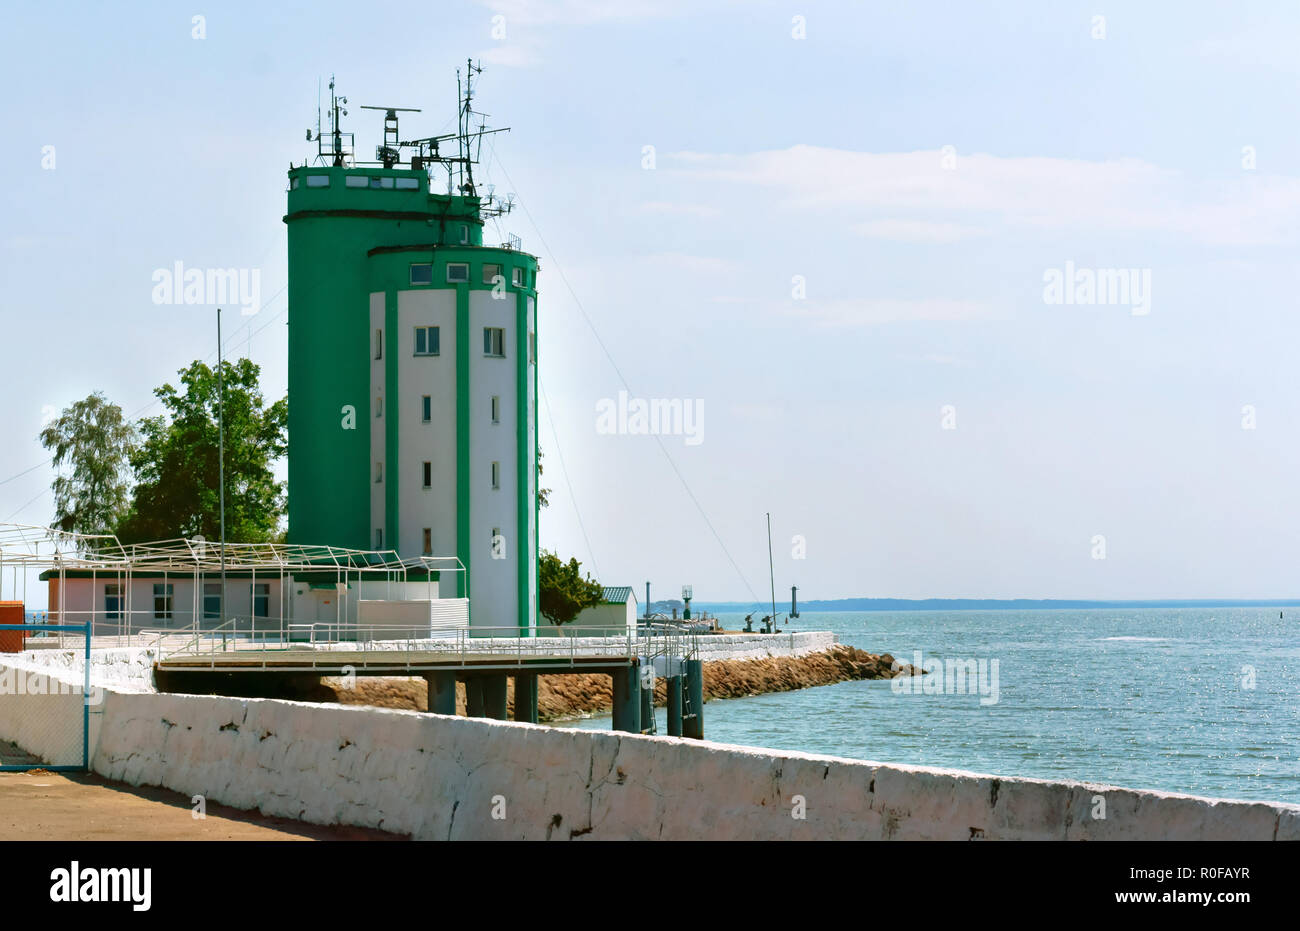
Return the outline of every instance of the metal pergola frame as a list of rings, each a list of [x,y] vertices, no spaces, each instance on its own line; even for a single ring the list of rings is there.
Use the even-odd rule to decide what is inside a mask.
[[[132,583],[136,576],[189,578],[193,584],[192,616],[195,630],[201,629],[203,620],[218,620],[206,616],[202,606],[203,587],[224,569],[226,581],[220,592],[224,607],[232,572],[240,585],[249,579],[254,587],[259,577],[280,582],[280,632],[288,637],[288,585],[295,576],[332,576],[336,589],[344,593],[337,610],[340,628],[346,619],[343,607],[350,581],[427,582],[431,601],[433,580],[438,579],[441,598],[443,574],[460,573],[465,597],[469,597],[468,582],[463,563],[455,556],[400,557],[395,550],[362,550],[336,546],[275,543],[216,543],[198,538],[181,538],[124,545],[115,535],[78,534],[36,525],[0,523],[0,597],[3,597],[5,569],[13,569],[13,596],[26,603],[26,577],[32,570],[57,576],[57,607],[51,605],[50,614],[67,624],[69,616],[79,616],[96,633],[121,635],[139,632],[130,619],[136,614],[154,615],[154,606],[136,611],[131,604]],[[66,588],[69,572],[76,578],[91,577],[92,593],[90,611],[67,609]],[[118,585],[120,601],[115,611],[96,604],[93,593],[100,578]],[[254,610],[248,617],[250,631],[259,619]]]

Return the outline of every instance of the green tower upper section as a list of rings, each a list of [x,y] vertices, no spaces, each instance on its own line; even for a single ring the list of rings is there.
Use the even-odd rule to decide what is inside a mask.
[[[374,549],[372,504],[367,494],[374,468],[369,427],[372,388],[368,349],[371,345],[370,295],[422,286],[409,278],[410,263],[426,262],[432,267],[428,286],[458,291],[457,305],[468,314],[468,291],[493,287],[480,273],[484,263],[506,270],[506,287],[521,297],[535,296],[537,258],[516,249],[483,245],[482,197],[431,193],[425,170],[377,167],[303,166],[289,169],[288,214],[289,333],[288,346],[289,386],[289,542]],[[475,273],[461,284],[447,284],[447,262],[468,263]],[[389,527],[398,525],[398,502],[393,491],[388,502]],[[396,489],[396,448],[387,475],[389,488]]]

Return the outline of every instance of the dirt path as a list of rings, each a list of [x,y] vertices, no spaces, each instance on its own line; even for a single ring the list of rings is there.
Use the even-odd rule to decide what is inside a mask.
[[[109,782],[93,775],[38,773],[0,773],[0,840],[397,840],[405,838],[379,831],[352,827],[325,827],[208,804],[205,819],[194,819],[189,798],[163,789],[133,787]]]

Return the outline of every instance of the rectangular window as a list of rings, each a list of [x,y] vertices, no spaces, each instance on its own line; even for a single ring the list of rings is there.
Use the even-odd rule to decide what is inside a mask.
[[[383,550],[383,532],[382,528],[377,528],[375,531],[375,550]]]
[[[431,422],[431,396],[426,395],[422,397],[422,422],[427,423]]]
[[[504,328],[485,327],[483,343],[485,356],[500,357],[505,357],[504,338]]]
[[[204,620],[220,619],[222,611],[221,602],[221,583],[204,583],[203,590],[203,616]]]
[[[493,489],[500,489],[500,463],[494,460],[491,464],[491,480]]]
[[[375,479],[376,484],[383,482],[383,462],[376,462]]]
[[[369,187],[372,189],[394,189],[394,179],[390,177],[371,177],[369,180]]]
[[[467,245],[470,241],[469,227],[463,223],[460,227],[460,242]]]
[[[297,190],[300,184],[300,179],[296,177],[291,180],[290,186],[290,190]]]
[[[383,329],[375,329],[375,336],[374,359],[380,361],[383,357]]]
[[[377,419],[382,418],[383,414],[383,401],[382,397],[377,397],[375,406]]]
[[[466,263],[448,263],[446,267],[446,281],[456,283],[469,281],[469,265]]]
[[[426,355],[440,355],[440,328],[436,326],[422,326],[415,328],[415,355],[419,356]]]
[[[535,364],[536,362],[536,333],[530,330],[529,335],[529,362]]]
[[[120,620],[122,616],[123,604],[122,585],[110,582],[105,589],[105,614],[107,620]]]
[[[424,461],[422,464],[423,488],[430,488],[432,483],[432,467],[430,461]]]
[[[482,283],[486,285],[496,285],[496,279],[502,275],[502,266],[499,264],[489,264],[485,263],[482,267]]]
[[[251,594],[253,617],[269,618],[270,583],[253,583],[251,587]]]
[[[399,190],[419,190],[419,178],[397,178],[395,181],[395,187]]]
[[[345,177],[345,186],[349,188],[368,188],[370,180],[368,176],[360,175],[349,175]]]
[[[515,286],[520,287],[524,286],[524,268],[517,267],[512,270],[512,282]]]
[[[173,601],[174,587],[171,583],[153,585],[154,615],[156,619],[171,619],[173,612]]]
[[[432,285],[432,263],[414,263],[410,265],[410,284],[414,286],[419,285]]]
[[[490,404],[491,422],[494,424],[499,424],[500,420],[500,400],[499,396],[492,396]]]
[[[431,528],[423,528],[422,534],[423,536],[423,554],[427,556],[432,554],[432,549]]]
[[[306,179],[307,188],[323,188],[330,186],[330,177],[327,175],[309,175]]]

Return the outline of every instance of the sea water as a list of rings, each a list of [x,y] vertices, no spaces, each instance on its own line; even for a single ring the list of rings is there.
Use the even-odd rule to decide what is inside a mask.
[[[894,688],[889,681],[857,681],[749,698],[711,701],[705,705],[705,736],[713,741],[898,763],[950,767],[998,775],[1078,780],[1230,798],[1300,802],[1300,608],[1154,608],[998,611],[806,613],[783,630],[832,630],[843,643],[912,663],[918,650],[927,669],[957,661],[997,662],[996,703],[973,687],[936,694]],[[568,723],[579,728],[608,729],[610,720],[606,716]],[[739,629],[741,617],[723,614],[724,627]],[[667,733],[663,709],[657,709],[659,733]]]

